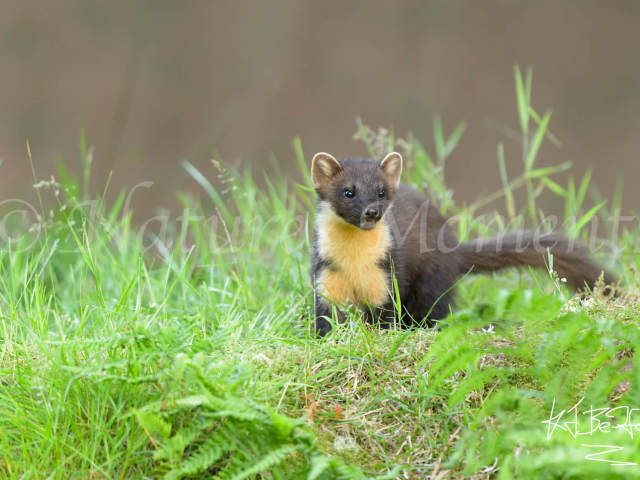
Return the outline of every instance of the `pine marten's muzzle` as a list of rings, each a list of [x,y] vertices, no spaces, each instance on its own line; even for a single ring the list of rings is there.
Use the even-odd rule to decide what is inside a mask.
[[[373,229],[381,218],[383,213],[383,207],[380,205],[374,205],[376,204],[365,207],[361,214],[359,227],[362,229],[367,230]]]
[[[369,207],[364,210],[364,218],[368,221],[376,221],[380,220],[381,216],[381,209],[377,207]]]

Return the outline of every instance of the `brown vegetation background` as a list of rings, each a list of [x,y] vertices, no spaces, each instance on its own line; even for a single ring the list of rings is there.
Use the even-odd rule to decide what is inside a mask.
[[[534,67],[533,105],[542,112],[553,107],[551,130],[563,143],[562,150],[547,144],[540,152],[542,165],[574,160],[579,176],[593,166],[596,182],[606,197],[612,195],[617,175],[624,175],[626,210],[639,203],[640,153],[640,2],[635,0],[437,1],[190,0],[186,1],[5,0],[0,3],[0,158],[0,200],[12,197],[33,198],[32,179],[25,144],[29,140],[38,177],[46,179],[55,172],[55,159],[64,158],[70,171],[80,174],[78,128],[83,123],[88,143],[95,146],[92,186],[101,191],[111,170],[110,196],[141,181],[154,181],[154,186],[135,195],[138,211],[150,213],[161,206],[177,210],[175,191],[197,189],[179,163],[186,158],[214,179],[215,173],[208,161],[216,151],[223,159],[241,165],[252,164],[257,171],[268,165],[271,152],[285,170],[293,171],[295,163],[290,140],[299,134],[308,159],[319,149],[340,156],[364,156],[364,146],[352,140],[356,116],[372,127],[392,125],[399,136],[410,131],[432,151],[432,117],[439,113],[448,132],[460,121],[468,122],[466,134],[448,162],[447,178],[458,200],[471,201],[500,187],[496,150],[497,141],[507,141],[507,166],[512,176],[522,171],[518,144],[496,129],[496,124],[518,129],[513,77],[513,63]]]

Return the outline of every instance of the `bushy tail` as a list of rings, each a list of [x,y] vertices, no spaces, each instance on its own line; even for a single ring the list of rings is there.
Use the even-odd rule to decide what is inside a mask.
[[[472,273],[487,273],[513,267],[530,266],[536,268],[546,269],[549,261],[547,253],[548,248],[553,256],[553,268],[558,274],[560,278],[566,278],[567,285],[577,290],[585,290],[587,285],[592,289],[603,272],[605,285],[613,284],[613,278],[601,265],[590,259],[582,247],[576,243],[562,236],[553,234],[541,234],[533,232],[522,232],[488,239],[479,239],[462,243],[459,248],[461,252],[460,274],[466,273],[473,267]]]

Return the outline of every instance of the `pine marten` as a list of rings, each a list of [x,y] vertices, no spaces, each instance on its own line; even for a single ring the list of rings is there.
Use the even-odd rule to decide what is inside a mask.
[[[379,162],[368,159],[336,159],[325,152],[314,155],[311,169],[313,185],[318,197],[312,253],[312,283],[314,290],[316,334],[324,336],[331,331],[332,306],[337,305],[338,321],[343,322],[346,316],[340,308],[350,303],[364,310],[366,321],[388,328],[395,324],[396,317],[394,276],[402,307],[402,324],[433,326],[435,321],[444,318],[455,304],[453,286],[466,272],[486,273],[517,266],[545,267],[547,248],[552,252],[554,270],[574,289],[585,289],[585,284],[592,287],[602,274],[606,285],[612,284],[612,277],[569,240],[557,235],[526,232],[460,243],[442,215],[424,196],[409,186],[400,183],[403,162],[400,154],[393,152]]]

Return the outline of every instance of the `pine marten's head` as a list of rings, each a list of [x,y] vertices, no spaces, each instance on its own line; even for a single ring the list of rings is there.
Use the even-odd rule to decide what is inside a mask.
[[[326,153],[319,153],[314,156],[311,169],[314,187],[324,208],[328,207],[332,209],[335,214],[346,222],[365,230],[372,230],[390,206],[399,184],[402,167],[402,158],[400,154],[394,152],[386,156],[382,162],[366,159],[345,159],[337,160],[332,156]]]

